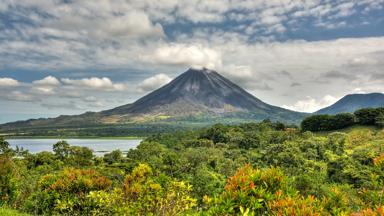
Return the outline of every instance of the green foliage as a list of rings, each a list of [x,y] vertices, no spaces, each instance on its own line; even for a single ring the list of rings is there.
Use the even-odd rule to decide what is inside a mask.
[[[86,170],[71,168],[67,168],[57,174],[49,174],[42,177],[38,183],[38,191],[32,194],[30,198],[27,200],[26,207],[27,211],[34,214],[72,214],[79,215],[83,212],[88,212],[87,208],[86,197],[89,192],[94,191],[106,190],[110,187],[112,183],[109,179],[92,169]]]
[[[376,121],[377,118],[384,114],[384,108],[364,108],[366,109],[362,109],[358,110],[354,113],[359,123],[363,125],[375,125]]]
[[[287,191],[285,177],[279,169],[273,168],[269,168],[264,170],[254,169],[249,165],[247,165],[238,170],[236,174],[228,179],[223,193],[211,200],[207,196],[206,201],[209,206],[207,210],[209,214],[220,215],[228,213],[233,214],[239,214],[242,208],[248,209],[252,212],[257,212],[262,215],[268,211],[268,203],[273,200],[282,193],[282,190]]]
[[[123,155],[121,151],[120,150],[116,150],[114,151],[113,151],[104,155],[103,160],[108,164],[112,164],[121,162],[123,159]]]
[[[20,213],[17,211],[12,209],[4,208],[0,207],[0,215],[5,216],[28,216],[28,214]]]
[[[10,152],[0,155],[0,182],[2,205],[8,207],[36,215],[223,215],[383,215],[384,191],[384,130],[359,126],[340,131],[316,133],[300,131],[296,128],[265,120],[260,123],[251,123],[236,125],[217,125],[193,131],[188,130],[166,134],[157,134],[149,137],[136,148],[129,151],[126,156],[119,151],[115,151],[96,158],[90,149],[72,146],[65,142],[56,143],[54,153],[46,152],[35,154]],[[331,118],[342,125],[349,124],[351,115],[342,114]]]
[[[57,157],[61,160],[67,159],[69,155],[70,151],[70,146],[66,141],[62,140],[53,145],[53,151]]]
[[[12,202],[15,198],[17,194],[17,184],[16,173],[16,169],[15,165],[12,160],[8,155],[0,155],[0,206]]]
[[[3,138],[5,137],[0,136],[0,154],[3,154],[9,151],[10,147],[9,148],[9,143]]]
[[[302,130],[305,131],[327,131],[341,129],[350,126],[354,125],[355,121],[355,118],[353,114],[346,113],[343,113],[332,116],[333,115],[314,115],[306,118],[302,121],[301,126]]]
[[[384,107],[380,108],[367,108],[358,110],[354,112],[354,114],[347,113],[343,113],[334,115],[313,115],[306,118],[302,121],[301,126],[302,131],[314,131],[312,132],[321,131],[328,131],[342,129],[356,124],[383,127],[384,125]]]
[[[384,112],[383,112],[379,114],[378,114],[375,119],[375,125],[376,125],[382,128],[384,127]]]
[[[134,168],[131,174],[127,175],[122,188],[115,188],[112,192],[108,193],[103,191],[96,192],[92,192],[88,195],[89,201],[93,207],[92,214],[97,215],[175,215],[189,210],[196,205],[196,200],[189,195],[193,188],[188,184],[182,182],[170,180],[165,184],[163,186],[153,174],[152,170],[148,165],[140,164]]]
[[[68,162],[70,164],[74,166],[88,166],[92,164],[93,162],[92,160],[94,156],[93,155],[93,151],[90,149],[86,147],[71,146],[69,151]]]

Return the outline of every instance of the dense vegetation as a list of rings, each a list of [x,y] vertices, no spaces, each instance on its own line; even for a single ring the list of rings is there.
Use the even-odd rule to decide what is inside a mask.
[[[368,128],[356,128],[344,133],[336,132],[317,134],[310,132],[302,132],[295,128],[287,128],[284,124],[266,121],[259,123],[250,123],[232,126],[218,124],[205,129],[153,135],[144,140],[138,147],[124,155],[118,150],[101,157],[95,157],[89,149],[72,146],[65,142],[54,144],[54,153],[46,152],[31,154],[20,149],[12,150],[4,139],[0,139],[0,205],[0,209],[13,209],[33,215],[229,215],[384,215],[384,130]]]
[[[341,129],[355,125],[360,125],[373,126],[384,127],[384,108],[363,108],[365,109],[360,109],[354,112],[354,114],[348,113],[344,113],[333,115],[314,115],[306,118],[302,121],[301,126],[302,130],[307,131],[314,131],[312,132],[321,131],[328,131]]]

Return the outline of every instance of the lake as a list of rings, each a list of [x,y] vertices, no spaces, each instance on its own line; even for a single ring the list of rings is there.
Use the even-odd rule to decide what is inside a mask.
[[[139,145],[142,140],[140,139],[119,140],[107,139],[64,139],[72,146],[78,146],[87,147],[93,150],[96,156],[101,156],[105,154],[118,149],[125,153],[130,149],[135,148]],[[12,148],[14,148],[17,146],[24,148],[25,150],[29,150],[30,153],[36,153],[44,151],[48,151],[53,152],[53,144],[57,143],[61,139],[10,139],[7,140]]]

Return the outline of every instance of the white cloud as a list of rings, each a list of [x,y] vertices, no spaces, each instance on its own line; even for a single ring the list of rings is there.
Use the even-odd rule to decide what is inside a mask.
[[[366,56],[361,56],[363,57],[356,57],[349,60],[348,63],[351,66],[358,66],[373,65],[378,63],[378,61],[376,59],[370,58]]]
[[[327,95],[322,98],[318,100],[315,99],[309,96],[308,95],[305,99],[297,101],[296,103],[291,106],[283,105],[284,108],[296,111],[305,112],[309,112],[311,113],[317,111],[322,108],[326,107],[335,103],[338,99],[330,95]]]
[[[172,44],[168,45],[162,46],[156,49],[152,55],[147,55],[142,57],[142,60],[157,64],[174,65],[181,65],[189,67],[206,67],[212,69],[222,66],[221,54],[215,50],[203,46],[199,44],[194,44],[190,45],[186,44]]]
[[[0,87],[12,87],[19,86],[19,82],[17,80],[10,78],[0,78]]]
[[[60,80],[65,84],[80,88],[84,88],[101,90],[108,91],[121,91],[126,89],[128,85],[121,83],[113,83],[109,78],[105,77],[101,78],[95,77],[90,77],[92,78],[74,79],[64,78]]]
[[[54,88],[50,86],[33,86],[31,89],[32,93],[34,93],[42,95],[54,95],[56,93]]]
[[[140,91],[144,92],[148,92],[156,89],[170,82],[171,80],[171,78],[165,74],[158,74],[156,75],[146,79],[139,84],[138,87]]]
[[[39,95],[55,95],[56,93],[55,89],[56,89],[61,85],[60,81],[56,78],[52,76],[48,76],[40,80],[36,80],[32,82],[31,91],[33,93],[35,93]]]
[[[30,102],[35,102],[40,100],[38,99],[36,99],[33,95],[24,93],[20,91],[13,91],[6,94],[0,96],[6,100],[13,101]]]
[[[158,23],[153,24],[146,13],[134,10],[128,11],[122,15],[106,14],[108,15],[97,17],[86,17],[89,15],[79,15],[78,13],[81,8],[76,9],[72,8],[72,13],[67,14],[63,14],[55,20],[49,21],[49,26],[55,27],[65,31],[72,30],[83,30],[85,35],[93,37],[97,39],[107,39],[112,40],[121,38],[140,37],[162,37],[164,34],[162,26]]]
[[[56,78],[52,76],[48,76],[40,80],[33,81],[33,84],[44,86],[56,86],[60,85],[60,81]]]
[[[383,6],[384,0],[330,1],[306,0],[302,1],[280,0],[205,1],[201,0],[182,1],[174,0],[108,0],[88,1],[24,0],[3,0],[0,4],[0,9],[5,17],[10,16],[9,25],[0,27],[0,68],[8,68],[13,70],[24,69],[31,71],[65,71],[65,73],[80,73],[75,76],[94,77],[81,79],[65,79],[67,84],[53,77],[40,80],[28,84],[16,82],[19,92],[14,94],[16,98],[27,100],[32,97],[48,100],[55,100],[48,95],[57,95],[62,100],[72,100],[83,103],[100,103],[91,97],[102,99],[120,98],[123,93],[126,97],[121,103],[134,101],[138,96],[136,91],[118,92],[126,88],[126,84],[112,82],[110,78],[98,78],[92,76],[102,76],[83,71],[108,71],[110,77],[114,80],[113,71],[127,71],[127,78],[133,82],[139,77],[156,75],[159,71],[174,75],[181,72],[187,67],[204,66],[216,70],[245,88],[259,98],[276,105],[288,104],[294,106],[297,101],[305,101],[296,105],[298,109],[309,110],[321,103],[322,97],[330,92],[335,95],[343,95],[359,88],[365,91],[384,91],[384,78],[381,72],[384,65],[384,37],[347,38],[336,40],[328,39],[339,35],[328,34],[325,40],[321,40],[323,34],[316,35],[313,41],[295,40],[295,35],[300,37],[303,26],[308,27],[306,35],[317,25],[319,31],[336,32],[338,28],[350,28],[359,23],[359,19],[349,19],[352,15],[361,17],[361,22],[368,23],[364,28],[372,27],[377,20],[371,19],[369,13],[374,10],[373,19]],[[148,79],[153,80],[141,83],[141,90],[153,90],[163,82],[158,78]],[[342,76],[335,78],[322,76],[331,71],[339,71]],[[279,73],[284,70],[293,75],[291,80]],[[27,88],[31,91],[30,95],[23,94]],[[341,35],[348,35],[350,31],[343,31]],[[302,84],[292,88],[293,82]],[[136,72],[145,73],[136,77]],[[314,102],[309,98],[304,98],[310,94]],[[4,83],[1,77],[0,86]],[[286,32],[293,33],[285,36]],[[357,9],[365,11],[360,13]]]

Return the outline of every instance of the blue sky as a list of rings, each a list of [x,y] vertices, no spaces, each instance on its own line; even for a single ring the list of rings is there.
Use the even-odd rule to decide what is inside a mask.
[[[207,67],[215,70],[232,80],[265,102],[294,110],[310,112],[331,104],[346,94],[355,93],[384,92],[384,0],[335,1],[327,0],[225,0],[221,1],[133,0],[66,1],[54,0],[2,0],[0,4],[0,107],[0,122],[4,122],[31,118],[56,116],[62,114],[75,114],[87,111],[98,111],[133,102],[140,97],[166,83],[190,67]]]

